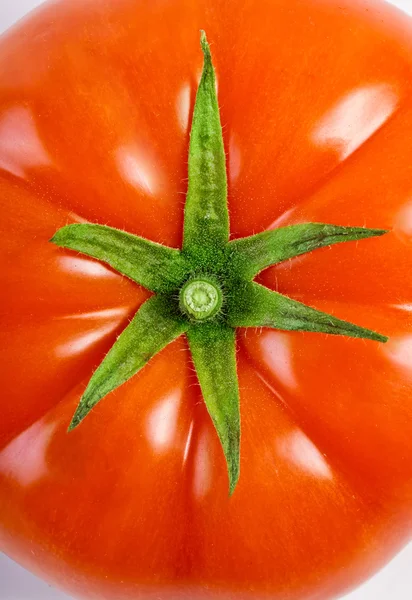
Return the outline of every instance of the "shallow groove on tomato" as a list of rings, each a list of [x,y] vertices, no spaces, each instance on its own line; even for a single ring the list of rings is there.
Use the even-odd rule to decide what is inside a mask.
[[[27,419],[23,411],[13,422],[14,426],[10,428],[10,421],[3,415],[2,423],[4,427],[0,429],[1,448],[4,448],[12,440],[19,436],[36,422],[42,419],[68,396],[73,389],[89,378],[99,363],[110,348],[116,338],[126,325],[135,308],[128,309],[117,316],[114,322],[106,319],[100,319],[96,325],[100,325],[100,337],[96,335],[93,325],[93,319],[90,320],[90,313],[86,313],[88,322],[82,334],[77,337],[73,337],[73,332],[69,331],[64,338],[59,339],[59,343],[55,350],[68,353],[65,364],[61,363],[59,372],[61,380],[65,381],[65,372],[67,378],[67,370],[71,373],[71,383],[62,388],[50,404],[50,391],[47,395],[48,405],[46,409]],[[82,314],[53,317],[46,319],[42,318],[38,319],[40,335],[44,336],[43,326],[47,326],[48,330],[58,328],[67,320],[82,321]],[[12,337],[24,331],[18,324],[15,329],[8,334]],[[32,405],[30,396],[26,398],[27,408],[30,412]],[[82,366],[77,367],[79,372],[77,376],[74,368],[77,363]],[[84,368],[85,363],[89,365],[87,369]],[[85,344],[89,344],[87,348],[83,348]],[[96,311],[96,316],[102,311]],[[4,335],[7,346],[7,339]]]
[[[270,393],[276,403],[285,409],[290,419],[294,422],[296,426],[306,437],[326,461],[335,477],[337,477],[341,484],[348,488],[351,493],[355,495],[358,501],[365,506],[370,505],[372,501],[377,506],[381,504],[383,506],[385,502],[383,499],[379,503],[374,495],[373,490],[369,489],[365,486],[360,473],[353,476],[345,467],[342,460],[337,458],[334,454],[330,445],[320,440],[308,423],[298,416],[292,405],[291,401],[286,400],[285,396],[276,388],[272,382],[269,382],[264,372],[262,365],[250,355],[244,342],[241,340],[241,346],[248,360],[259,379]]]
[[[294,204],[290,206],[265,228],[270,229],[274,227],[283,226],[289,224],[289,216],[297,210],[304,209],[306,204],[309,204],[313,199],[331,180],[337,176],[349,166],[351,162],[358,159],[358,155],[365,151],[370,143],[386,133],[386,129],[390,127],[392,123],[403,110],[403,105],[398,105],[394,111],[384,122],[359,145],[356,149],[335,165],[308,190],[302,198],[296,200]]]

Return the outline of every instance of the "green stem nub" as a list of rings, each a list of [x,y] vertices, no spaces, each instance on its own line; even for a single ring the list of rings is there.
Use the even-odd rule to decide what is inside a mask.
[[[180,307],[183,313],[188,316],[191,320],[199,322],[211,319],[220,311],[222,304],[222,292],[218,284],[207,279],[191,279],[183,286],[180,292],[179,301]]]

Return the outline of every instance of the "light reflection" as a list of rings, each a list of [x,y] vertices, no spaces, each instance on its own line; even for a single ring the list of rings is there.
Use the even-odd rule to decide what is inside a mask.
[[[288,334],[279,332],[268,332],[261,336],[260,342],[262,350],[263,358],[266,364],[284,386],[292,390],[296,390],[298,386],[297,380],[293,368],[293,351],[291,345],[291,340]]]
[[[301,470],[306,472],[310,475],[327,479],[333,479],[333,474],[323,455],[303,432],[297,430],[278,441],[277,446],[278,452],[285,458],[296,466]]]
[[[185,446],[183,458],[183,467],[186,463],[189,455],[189,452],[192,440],[194,425],[194,421],[192,420],[190,424],[190,425]]]
[[[90,277],[118,278],[119,276],[101,263],[93,260],[82,257],[68,256],[60,256],[58,259],[59,268],[64,271],[73,274]]]
[[[90,323],[94,330],[75,336],[70,340],[59,346],[55,350],[56,355],[60,357],[66,357],[75,355],[84,351],[95,343],[99,341],[109,334],[114,332],[121,321],[129,314],[129,307],[121,307],[91,312],[76,314],[72,314],[61,317],[62,320],[75,320],[100,321],[104,319],[105,323],[98,327],[93,323]],[[106,323],[109,319],[111,323]]]
[[[284,212],[271,223],[267,228],[267,230],[270,230],[285,226],[286,225],[290,225],[295,211],[296,213],[296,206],[293,206]],[[293,224],[297,224],[305,220],[299,221],[294,218]]]
[[[65,358],[77,355],[85,351],[97,342],[103,339],[107,335],[114,332],[117,328],[119,324],[118,319],[114,322],[103,325],[99,328],[94,327],[92,331],[78,335],[67,341],[54,349],[55,355],[58,357]]]
[[[52,162],[42,142],[38,133],[37,128],[30,110],[24,107],[15,107],[10,109],[0,117],[0,167],[18,177],[24,178],[28,169],[35,167],[43,167],[51,164]]]
[[[390,337],[388,343],[379,345],[381,350],[393,363],[409,372],[409,375],[412,375],[412,335],[405,335],[401,337]]]
[[[393,308],[407,312],[412,312],[412,304],[407,304],[394,304],[390,305],[391,307],[392,308]]]
[[[407,203],[403,205],[397,214],[395,219],[393,231],[397,234],[400,239],[406,242],[412,242],[412,201],[408,201]]]
[[[23,486],[27,486],[37,481],[48,474],[48,469],[46,459],[46,455],[49,444],[56,427],[57,423],[47,423],[42,419],[31,426],[8,444],[0,453],[0,472],[14,479]]]
[[[105,319],[118,318],[119,319],[125,317],[128,313],[128,308],[121,307],[119,308],[113,308],[83,313],[66,315],[62,317],[62,319],[77,320],[81,319],[85,320],[96,319],[96,320]]]
[[[161,452],[168,450],[172,446],[175,439],[178,420],[178,414],[181,402],[181,390],[177,389],[165,398],[160,401],[149,416],[147,426],[147,433],[151,445],[156,451]]]
[[[210,440],[208,439],[207,430],[204,429],[199,438],[196,450],[194,461],[193,490],[194,496],[198,499],[203,498],[210,491],[212,480],[212,469],[210,447]]]
[[[398,103],[398,97],[393,88],[387,84],[377,84],[363,87],[355,90],[339,100],[338,104],[325,115],[317,125],[313,133],[313,139],[318,145],[328,147],[339,153],[340,159],[344,160],[358,148],[380,128],[394,112]]]
[[[176,108],[178,120],[182,130],[186,133],[188,129],[189,125],[190,110],[191,98],[191,89],[189,84],[184,84],[179,92],[177,97]]]
[[[148,148],[140,149],[136,146],[122,146],[117,149],[115,157],[117,166],[122,177],[134,188],[149,194],[154,195],[158,192],[159,186],[159,173],[156,166],[156,162],[149,159]]]
[[[230,137],[229,144],[229,157],[228,166],[229,174],[231,182],[235,182],[239,175],[241,170],[242,162],[242,158],[240,148],[236,135],[232,133]]]

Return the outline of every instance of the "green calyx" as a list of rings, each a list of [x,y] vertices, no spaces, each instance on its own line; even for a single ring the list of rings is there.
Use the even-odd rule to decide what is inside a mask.
[[[61,228],[51,240],[56,245],[79,252],[101,261],[156,294],[144,303],[114,344],[89,381],[69,428],[77,427],[98,402],[142,369],[153,356],[182,334],[186,335],[204,400],[220,440],[227,464],[230,494],[234,491],[239,478],[240,428],[239,393],[236,360],[236,327],[267,327],[284,330],[309,331],[387,342],[386,336],[357,325],[338,319],[255,283],[253,279],[263,269],[293,257],[333,244],[360,240],[384,235],[386,230],[348,227],[319,223],[306,223],[266,231],[250,237],[229,241],[229,216],[227,202],[226,162],[212,59],[206,37],[202,31],[201,44],[204,56],[204,67],[196,98],[189,147],[189,179],[184,218],[183,246],[181,250],[167,247],[117,229],[97,224],[75,224]]]

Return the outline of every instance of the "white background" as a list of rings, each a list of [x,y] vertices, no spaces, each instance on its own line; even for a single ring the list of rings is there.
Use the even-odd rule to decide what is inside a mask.
[[[343,600],[412,600],[412,543],[374,578],[354,592],[346,596]],[[70,600],[68,596],[51,588],[14,563],[4,555],[0,554],[0,600]],[[33,8],[41,4],[43,0],[0,0],[0,32],[4,30]],[[412,15],[412,0],[391,0],[392,3]]]

